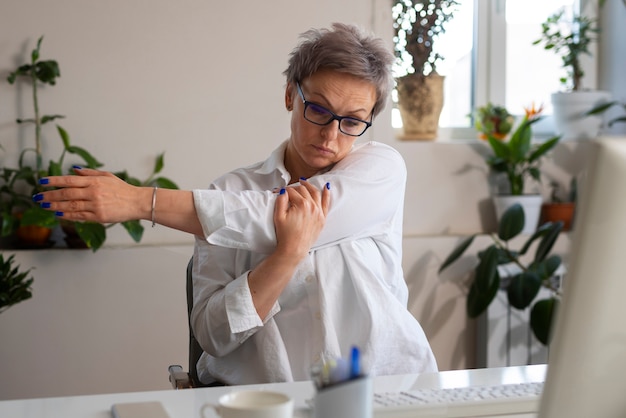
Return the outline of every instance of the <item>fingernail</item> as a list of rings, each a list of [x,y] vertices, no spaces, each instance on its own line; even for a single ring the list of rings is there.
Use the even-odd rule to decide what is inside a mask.
[[[285,188],[281,188],[280,193],[278,194],[282,195],[285,194],[286,190]]]
[[[44,185],[49,184],[49,179],[47,178],[43,178],[39,179],[39,185]]]
[[[49,209],[51,207],[51,203],[49,202],[42,202],[40,205],[41,208],[45,209]]]
[[[43,200],[43,195],[40,193],[33,195],[32,199],[33,199],[34,202],[38,202]]]
[[[55,216],[60,217],[64,216],[64,213],[60,211],[56,211],[55,214]]]
[[[308,179],[305,177],[300,177],[300,180],[305,181]]]
[[[82,167],[77,165],[73,165],[72,168],[76,170],[81,170],[82,168]]]
[[[326,185],[325,185],[327,190],[330,190],[330,183],[328,182],[327,181]]]

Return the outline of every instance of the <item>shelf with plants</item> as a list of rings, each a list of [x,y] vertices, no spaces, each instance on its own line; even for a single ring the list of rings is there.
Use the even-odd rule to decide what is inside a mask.
[[[42,209],[39,202],[33,201],[33,196],[44,189],[39,181],[42,177],[67,174],[74,174],[73,166],[97,169],[105,165],[84,148],[72,143],[69,133],[60,125],[56,123],[56,130],[63,147],[59,155],[55,159],[44,154],[45,146],[42,132],[52,123],[64,118],[63,114],[42,114],[39,104],[40,86],[55,86],[61,74],[57,60],[41,58],[43,35],[38,40],[30,55],[30,62],[19,66],[7,76],[7,82],[13,86],[19,83],[29,86],[32,96],[33,115],[29,118],[16,120],[25,133],[33,133],[33,146],[26,146],[20,151],[16,166],[5,165],[0,170],[0,208],[2,249],[29,248],[47,248],[55,244],[50,239],[53,228],[62,227],[67,236],[65,240],[67,246],[79,248],[91,248],[94,252],[103,245],[106,239],[106,230],[114,225],[89,222],[68,222],[57,217],[55,213]],[[145,179],[138,179],[124,170],[114,173],[119,177],[133,185],[156,186],[163,188],[177,188],[177,184],[168,178],[159,175],[164,165],[164,153],[156,156],[151,174]],[[122,222],[122,225],[135,242],[140,242],[144,229],[139,221]]]

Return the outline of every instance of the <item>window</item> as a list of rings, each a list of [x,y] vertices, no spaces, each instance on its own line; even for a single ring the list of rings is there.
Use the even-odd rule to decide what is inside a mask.
[[[541,24],[550,15],[562,8],[571,13],[577,9],[579,0],[463,0],[442,37],[437,40],[435,48],[446,59],[440,66],[441,75],[445,75],[444,106],[440,120],[440,137],[445,139],[456,138],[476,138],[469,115],[475,107],[490,102],[505,105],[510,112],[521,115],[524,107],[532,104],[543,105],[546,118],[536,125],[535,131],[538,136],[547,135],[552,131],[550,93],[563,89],[558,79],[565,74],[561,66],[561,58],[552,52],[544,50],[542,45],[531,45],[541,35]],[[585,79],[589,80],[587,87],[595,88],[595,74],[593,59],[589,59]],[[398,110],[393,109],[392,122],[394,128],[401,128],[401,121]]]

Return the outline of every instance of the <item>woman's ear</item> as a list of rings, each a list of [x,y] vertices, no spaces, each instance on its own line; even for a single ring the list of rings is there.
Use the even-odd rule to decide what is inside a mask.
[[[293,100],[294,96],[293,85],[290,81],[285,90],[285,104],[286,108],[289,112],[293,110]]]

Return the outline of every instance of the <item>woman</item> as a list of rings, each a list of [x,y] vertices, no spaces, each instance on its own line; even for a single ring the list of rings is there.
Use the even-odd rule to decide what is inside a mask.
[[[51,177],[43,180],[59,189],[43,193],[36,198],[65,219],[113,222],[142,218],[197,235],[194,253],[194,308],[190,316],[195,335],[205,351],[196,367],[203,383],[241,384],[309,379],[309,367],[323,359],[339,357],[355,345],[362,349],[363,368],[373,375],[436,371],[436,362],[420,325],[407,309],[408,292],[401,266],[403,199],[407,171],[400,155],[390,147],[373,141],[355,146],[355,140],[367,130],[388,99],[392,83],[390,68],[393,57],[381,40],[364,33],[352,25],[334,24],[331,29],[309,30],[291,54],[286,74],[285,106],[291,113],[291,135],[265,161],[230,172],[214,181],[208,190],[182,191],[132,187],[108,173],[77,168],[77,176]]]

